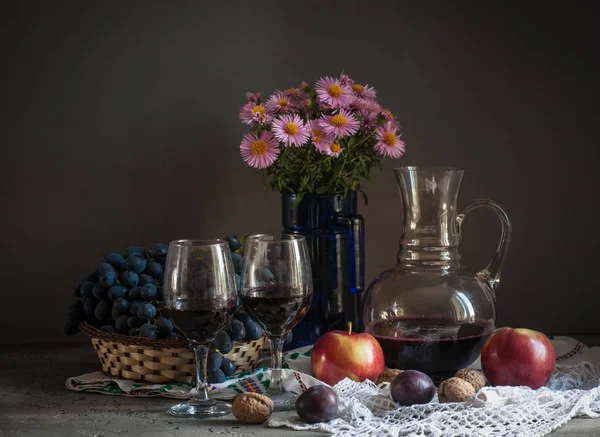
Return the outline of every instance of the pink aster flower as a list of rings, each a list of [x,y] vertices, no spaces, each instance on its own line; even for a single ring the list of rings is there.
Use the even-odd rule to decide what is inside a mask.
[[[319,151],[324,154],[330,156],[338,157],[343,150],[339,144],[335,142],[332,142],[329,146],[321,150],[321,148]]]
[[[248,102],[251,102],[256,104],[260,104],[261,100],[261,93],[253,93],[248,92],[246,95]]]
[[[405,150],[405,144],[396,133],[398,129],[392,122],[388,122],[377,129],[376,134],[377,141],[374,148],[381,156],[395,158],[402,156]]]
[[[376,102],[372,100],[367,99],[360,97],[354,97],[351,105],[352,109],[356,111],[364,118],[377,118],[380,114],[382,110],[381,106]]]
[[[244,136],[240,146],[240,152],[242,157],[246,163],[255,168],[263,169],[272,165],[279,155],[279,144],[270,132],[264,131],[258,136],[254,133],[249,133]]]
[[[265,107],[254,102],[249,102],[242,106],[239,113],[239,117],[242,123],[249,125],[258,124],[263,124],[268,122],[271,118],[267,112]]]
[[[351,89],[354,95],[365,99],[375,99],[376,97],[376,92],[374,88],[369,86],[370,85],[363,85],[356,83],[355,83],[351,85]]]
[[[283,93],[290,101],[293,106],[297,108],[301,108],[305,100],[310,96],[300,88],[288,88]]]
[[[343,85],[351,87],[354,83],[354,82],[349,76],[345,74],[341,74],[340,79],[340,83]]]
[[[334,140],[333,136],[326,134],[323,129],[319,124],[317,120],[310,120],[309,124],[311,131],[311,138],[313,143],[317,150],[323,152],[329,149]]]
[[[307,142],[311,132],[309,127],[301,119],[297,114],[286,114],[288,115],[283,115],[273,121],[272,128],[275,138],[286,145],[289,146],[293,145],[299,147],[303,145]]]
[[[352,113],[344,109],[340,109],[337,114],[329,116],[324,116],[319,119],[319,124],[323,129],[325,133],[336,137],[340,137],[352,135],[357,132],[360,125],[360,123]]]
[[[317,94],[317,98],[320,103],[326,104],[334,108],[343,107],[347,107],[351,101],[352,91],[347,85],[343,85],[340,80],[329,77],[323,77],[316,81],[315,88]]]
[[[269,114],[285,114],[289,112],[293,112],[294,108],[293,103],[289,97],[282,93],[278,92],[270,97],[266,104],[266,108]]]

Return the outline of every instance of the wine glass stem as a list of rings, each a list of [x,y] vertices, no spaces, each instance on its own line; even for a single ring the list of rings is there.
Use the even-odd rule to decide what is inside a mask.
[[[192,345],[194,351],[196,363],[196,388],[191,392],[193,400],[200,401],[208,401],[210,398],[208,392],[206,381],[207,381],[207,360],[210,343],[194,343]]]
[[[283,392],[282,379],[282,367],[283,345],[283,337],[270,338],[271,345],[272,363],[271,382],[270,386],[274,390],[278,391]]]

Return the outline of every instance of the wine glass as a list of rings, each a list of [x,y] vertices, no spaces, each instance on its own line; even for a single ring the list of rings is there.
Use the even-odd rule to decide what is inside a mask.
[[[173,406],[167,411],[171,415],[176,416],[204,418],[221,416],[231,413],[231,405],[210,398],[207,388],[207,357],[210,346],[216,335],[230,320],[235,310],[237,302],[236,284],[231,252],[227,242],[223,240],[179,240],[170,242],[165,269],[163,292],[163,312],[183,334],[190,343],[195,355],[196,367],[196,386],[191,392],[191,400]]]
[[[281,376],[283,342],[290,330],[306,315],[312,301],[312,276],[307,246],[304,236],[284,234],[279,239],[267,234],[257,234],[246,238],[244,250],[244,260],[241,277],[240,299],[247,313],[264,331],[270,340],[272,361],[271,382],[265,394],[272,399],[276,410],[288,410],[294,408],[297,395],[284,391]]]

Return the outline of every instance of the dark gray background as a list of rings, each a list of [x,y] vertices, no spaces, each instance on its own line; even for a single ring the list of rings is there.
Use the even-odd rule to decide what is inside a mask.
[[[400,201],[391,168],[398,165],[452,164],[467,167],[460,203],[483,195],[504,205],[514,224],[513,241],[498,297],[498,324],[529,327],[551,333],[599,333],[598,228],[591,209],[597,199],[598,95],[597,41],[591,8],[578,1],[556,9],[477,5],[465,2],[382,2],[259,2],[57,1],[34,3],[18,2],[3,11],[3,126],[1,186],[2,311],[0,315],[0,343],[85,341],[84,335],[66,339],[62,334],[66,305],[72,300],[71,287],[110,251],[121,251],[129,244],[148,245],[183,237],[213,237],[279,228],[279,194],[265,189],[260,178],[240,160],[238,146],[245,129],[236,119],[246,91],[270,91],[345,71],[358,81],[376,86],[380,101],[399,116],[408,153],[399,161],[388,161],[366,186],[371,203],[359,207],[367,222],[367,280],[394,263],[401,226]],[[462,252],[465,263],[477,270],[490,260],[499,234],[499,224],[490,212],[475,212],[466,220]]]

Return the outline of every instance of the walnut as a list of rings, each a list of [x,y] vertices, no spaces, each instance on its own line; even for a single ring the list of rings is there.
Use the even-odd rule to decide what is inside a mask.
[[[376,383],[377,385],[381,384],[385,382],[391,383],[395,378],[397,375],[403,372],[403,370],[397,369],[385,369],[377,378]]]
[[[483,387],[485,386],[487,382],[483,372],[477,370],[471,369],[463,369],[456,372],[455,376],[468,382],[472,385],[476,393]]]
[[[456,377],[452,377],[442,382],[438,389],[438,397],[440,402],[463,402],[472,399],[476,394],[473,386],[468,382],[462,379]]]
[[[235,396],[232,406],[232,413],[237,419],[245,423],[252,424],[257,424],[262,423],[269,419],[273,411],[274,407],[273,401],[266,396],[256,393],[243,393]]]

